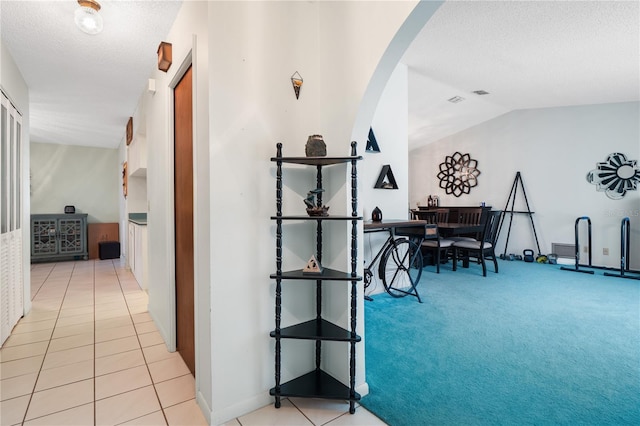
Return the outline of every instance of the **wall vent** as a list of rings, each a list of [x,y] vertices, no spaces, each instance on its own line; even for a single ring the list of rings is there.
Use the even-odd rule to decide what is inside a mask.
[[[455,96],[447,100],[452,103],[457,103],[461,102],[465,100],[466,99],[460,96]]]
[[[566,258],[575,259],[575,244],[552,243],[551,248],[553,253],[557,254],[558,258]]]

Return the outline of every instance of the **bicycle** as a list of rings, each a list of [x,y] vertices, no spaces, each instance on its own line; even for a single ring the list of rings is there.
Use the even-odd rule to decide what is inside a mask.
[[[393,297],[399,298],[414,294],[421,304],[421,300],[416,288],[422,274],[423,260],[419,245],[411,239],[409,235],[396,238],[393,226],[385,229],[375,229],[368,232],[389,231],[390,235],[368,266],[364,270],[364,284],[365,290],[371,283],[374,275],[373,266],[378,263],[377,271],[386,292]]]

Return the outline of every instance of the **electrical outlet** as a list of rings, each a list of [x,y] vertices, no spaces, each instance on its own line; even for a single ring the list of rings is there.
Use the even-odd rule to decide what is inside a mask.
[[[603,248],[603,255],[607,255],[608,257],[609,253],[609,248]]]

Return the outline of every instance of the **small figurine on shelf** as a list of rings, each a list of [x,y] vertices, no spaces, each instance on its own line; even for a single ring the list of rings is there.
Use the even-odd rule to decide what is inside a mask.
[[[328,211],[329,207],[321,205],[320,197],[317,195],[324,191],[323,189],[319,188],[308,192],[307,197],[303,200],[307,207],[307,212],[309,216],[328,216]],[[318,198],[318,200],[315,199]]]
[[[322,135],[310,135],[305,146],[305,153],[307,157],[323,157],[327,155],[326,149],[326,145],[323,139]]]
[[[382,211],[376,206],[374,210],[372,212],[372,221],[377,222],[383,221],[382,220]]]
[[[303,270],[303,274],[322,274],[323,270],[323,268],[321,264],[317,261],[316,257],[312,255],[307,264]]]

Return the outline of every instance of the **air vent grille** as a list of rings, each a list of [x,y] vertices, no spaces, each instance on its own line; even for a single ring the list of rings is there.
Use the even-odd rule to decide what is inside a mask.
[[[559,258],[564,258],[575,259],[575,245],[573,244],[556,243],[552,243],[552,253],[556,253]]]
[[[452,103],[457,103],[461,102],[465,100],[466,99],[460,96],[455,96],[447,100]]]

